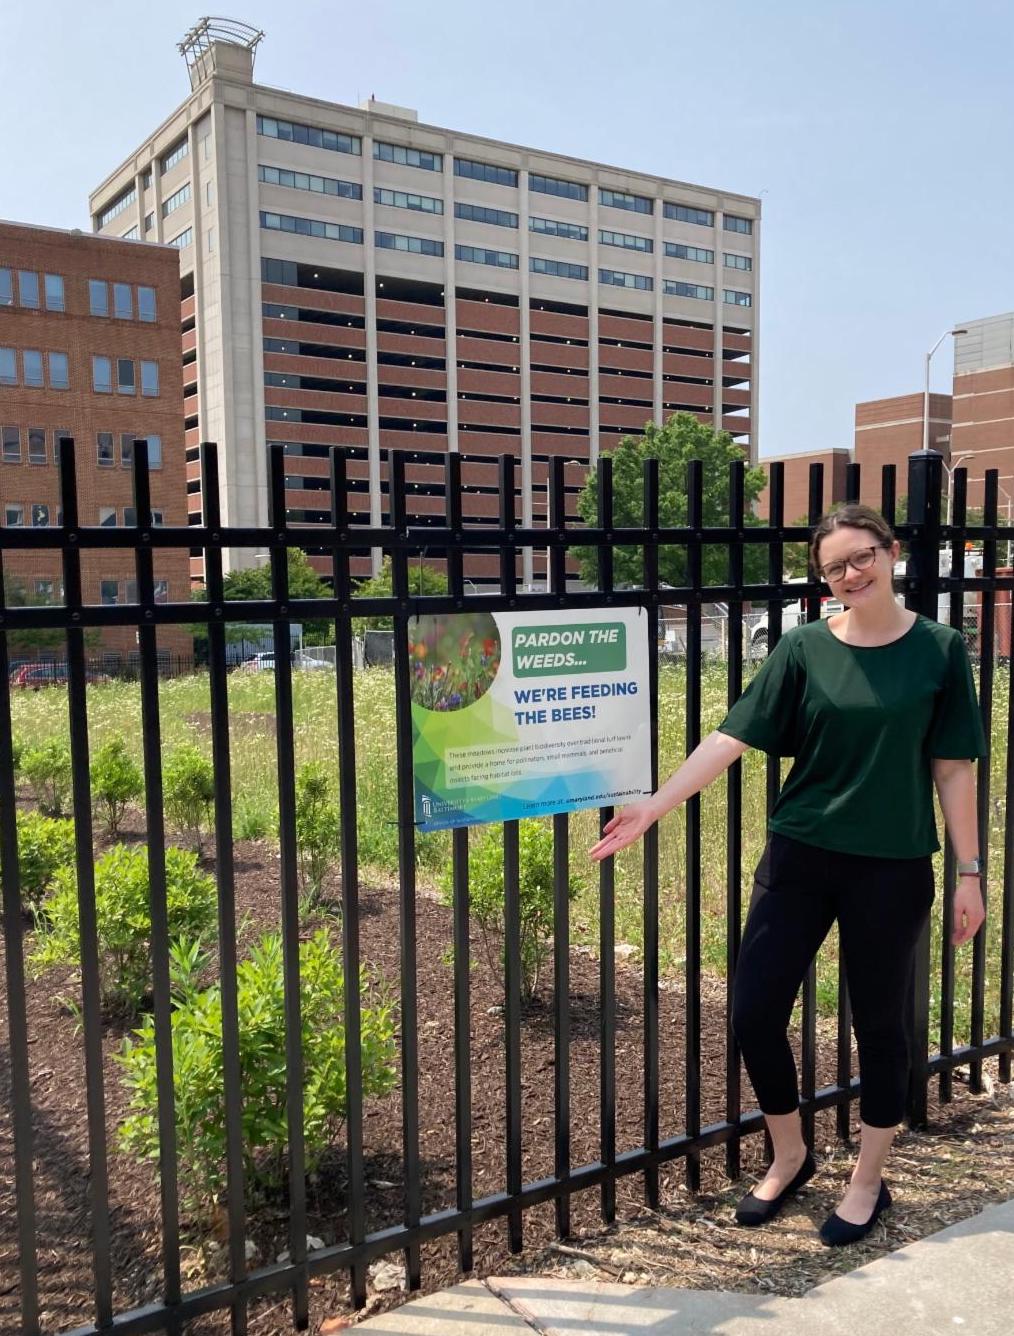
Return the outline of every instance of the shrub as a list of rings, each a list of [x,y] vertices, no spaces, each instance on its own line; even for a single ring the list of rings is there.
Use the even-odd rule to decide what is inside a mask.
[[[17,815],[18,857],[22,902],[33,910],[38,908],[58,869],[74,862],[75,848],[74,825],[72,821],[47,817],[37,812],[22,812]]]
[[[183,947],[177,952],[178,978],[184,985],[176,998],[172,1021],[176,1128],[182,1181],[189,1193],[188,1207],[207,1223],[225,1180],[225,1116],[223,1082],[221,985],[199,990],[188,984],[195,962]],[[285,1012],[281,939],[274,934],[264,936],[237,969],[243,1137],[246,1190],[277,1187],[283,1180],[287,1142],[285,1063]],[[307,1170],[311,1173],[337,1137],[346,1114],[343,960],[323,929],[299,946],[301,983],[304,1123]],[[158,1163],[158,1134],[154,1021],[146,1016],[134,1039],[126,1041],[121,1057],[131,1111],[119,1129],[121,1144],[138,1157]],[[386,1094],[394,1085],[397,1073],[394,1012],[384,997],[369,997],[369,978],[362,972],[362,1091],[367,1097]]]
[[[12,738],[12,770],[16,777],[21,770],[22,766],[22,760],[25,748],[23,743],[17,738]]]
[[[214,797],[214,774],[212,764],[196,748],[185,746],[174,752],[165,763],[163,773],[163,794],[165,810],[170,823],[178,830],[194,839],[199,854],[202,850],[204,832],[211,826]]]
[[[57,739],[50,739],[37,746],[25,749],[21,757],[21,771],[29,784],[40,811],[51,816],[62,816],[67,808],[72,786],[72,766],[69,746]]]
[[[542,966],[550,953],[554,919],[553,829],[545,821],[521,820],[519,832],[520,885],[519,889],[522,992],[529,1001],[536,991]],[[476,842],[469,856],[470,912],[479,925],[486,962],[496,978],[502,978],[505,948],[504,927],[505,905],[502,833],[499,827],[489,826]],[[443,903],[451,904],[453,899],[453,870],[448,865],[440,878]],[[580,888],[580,881],[571,874],[567,894],[573,900]]]
[[[101,986],[105,1004],[117,1010],[135,1013],[141,1008],[148,991],[151,928],[147,848],[115,845],[95,863],[95,898]],[[199,869],[195,853],[175,848],[166,849],[166,908],[170,941],[199,939],[212,925],[217,911],[214,879]],[[77,879],[74,867],[65,867],[56,873],[31,960],[36,973],[56,964],[79,965],[80,955]]]
[[[296,778],[296,838],[300,880],[304,909],[313,909],[321,899],[324,879],[337,860],[340,849],[340,814],[334,794],[334,786],[328,769],[322,762],[309,762],[301,767]]]
[[[98,749],[93,757],[90,768],[92,800],[102,810],[107,833],[113,837],[117,835],[127,804],[140,798],[143,791],[143,777],[140,769],[129,755],[123,738],[115,737]]]

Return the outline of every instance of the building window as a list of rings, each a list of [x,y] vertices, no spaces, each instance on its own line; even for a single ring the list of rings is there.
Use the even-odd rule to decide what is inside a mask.
[[[123,518],[124,527],[137,527],[137,521],[136,508],[133,506],[124,507]],[[128,597],[128,601],[134,601]]]
[[[206,235],[206,248],[208,253],[214,253],[215,247],[215,228],[209,228]]]
[[[650,291],[653,290],[653,279],[647,276],[599,268],[599,281],[604,284]]]
[[[6,503],[4,509],[5,527],[23,527],[24,523],[24,508],[22,505],[13,503]]]
[[[714,288],[706,285],[701,285],[675,280],[664,280],[663,289],[665,295],[679,296],[710,301],[714,299]]]
[[[710,227],[714,226],[714,213],[709,210],[664,202],[664,218]]]
[[[111,359],[103,356],[92,356],[93,390],[99,393],[112,393],[112,372]]]
[[[647,237],[608,230],[599,229],[599,242],[602,244],[649,253],[653,253],[653,241]]]
[[[206,162],[210,161],[212,141],[212,136],[209,130],[201,139],[201,153],[202,161]]]
[[[100,506],[98,513],[98,523],[100,527],[116,527],[117,523],[117,512],[115,507],[105,506]]]
[[[117,390],[119,394],[126,394],[133,395],[136,391],[135,366],[133,359],[127,358],[117,358]]]
[[[46,432],[44,428],[30,428],[28,430],[28,463],[33,464],[47,464],[47,451]]]
[[[260,215],[261,227],[268,230],[276,230],[310,236],[342,241],[354,244],[362,244],[363,232],[361,228],[326,222],[318,220],[261,211]]]
[[[455,175],[494,184],[512,187],[517,187],[518,181],[518,174],[516,170],[474,160],[455,157],[454,162],[454,169]]]
[[[723,299],[725,303],[743,307],[750,307],[752,304],[752,297],[750,293],[741,291],[729,290],[724,290]]]
[[[157,397],[159,393],[159,369],[157,361],[142,360],[140,364],[141,370],[141,392],[143,397]]]
[[[193,239],[192,228],[189,227],[175,237],[169,240],[167,244],[181,250],[191,245]]]
[[[442,256],[444,252],[444,247],[442,242],[431,239],[392,233],[376,231],[374,235],[377,247],[433,256]]]
[[[169,594],[168,581],[165,579],[154,580],[153,588],[154,596],[154,602],[157,604],[163,604],[169,602]]]
[[[134,437],[132,433],[121,433],[120,440],[120,446],[121,466],[125,468],[129,468],[133,466],[134,452]]]
[[[535,233],[579,241],[588,241],[588,230],[587,226],[557,220],[538,217],[529,217],[529,230]]]
[[[334,196],[362,200],[362,188],[358,183],[263,165],[259,165],[258,170],[259,179],[262,183]]]
[[[97,437],[97,464],[101,467],[112,467],[115,461],[114,440],[113,434],[108,432],[98,432]]]
[[[162,466],[162,445],[161,438],[156,435],[147,435],[148,461],[149,469],[160,469]]]
[[[531,192],[543,193],[585,202],[588,200],[588,186],[562,179],[538,174],[529,174],[529,188]]]
[[[48,311],[65,311],[65,300],[64,281],[62,275],[44,274],[44,281],[45,305]]]
[[[25,386],[34,387],[44,387],[43,355],[41,351],[25,349],[23,353],[23,370]]]
[[[651,215],[653,211],[653,202],[651,198],[613,189],[599,188],[599,202],[603,205]]]
[[[117,197],[103,210],[97,214],[96,219],[99,230],[103,228],[115,217],[136,201],[136,190],[135,186],[129,186],[121,195]]]
[[[50,522],[50,512],[48,504],[36,503],[31,506],[31,521],[32,527],[48,527]]]
[[[148,168],[142,175],[142,191],[147,191],[151,189],[152,185],[152,169]]]
[[[117,319],[133,319],[133,303],[132,288],[128,283],[113,283],[114,314]]]
[[[49,352],[48,356],[49,370],[49,382],[52,389],[69,389],[69,369],[68,354],[61,352]]]
[[[205,203],[208,208],[212,207],[214,198],[213,189],[214,191],[213,182],[209,180],[205,185]],[[322,178],[313,178],[317,180]]]
[[[18,385],[17,375],[16,354],[13,348],[0,347],[0,385]]]
[[[377,159],[426,170],[439,172],[443,170],[442,154],[374,140],[373,157]]]
[[[144,224],[144,229],[146,233],[152,231],[154,227],[154,213],[151,212],[145,215]]]
[[[264,136],[288,142],[300,143],[354,155],[360,155],[362,151],[361,141],[359,137],[292,122],[261,116],[257,116],[257,132]]]
[[[384,188],[374,187],[374,203],[383,205],[436,214],[443,214],[443,201],[438,198]]]
[[[127,240],[134,239],[139,239],[140,234],[138,226],[136,224],[121,235],[121,239]]]
[[[168,172],[185,157],[189,154],[189,143],[187,137],[182,137],[160,160],[160,170],[163,175]]]
[[[97,280],[89,280],[89,290],[90,314],[94,316],[107,317],[109,313],[108,285],[105,281]]]
[[[587,280],[588,276],[588,270],[587,266],[538,257],[530,257],[530,270],[535,273],[572,279]]]
[[[739,233],[746,235],[751,235],[753,231],[753,221],[749,218],[728,214],[723,214],[723,227],[725,230]]]
[[[4,463],[21,463],[21,445],[20,428],[16,426],[2,426],[2,458]]]
[[[188,181],[164,201],[162,205],[162,217],[165,218],[191,199],[191,187]]]
[[[518,215],[514,212],[478,205],[466,203],[457,203],[455,207],[455,216],[462,220],[489,224],[514,229],[518,228]]]
[[[120,603],[120,595],[119,582],[114,579],[104,579],[100,581],[99,589],[100,603],[104,605],[112,606]]]
[[[714,250],[666,241],[665,246],[665,253],[667,257],[710,264],[714,263]]]
[[[137,309],[138,319],[143,322],[154,323],[156,319],[156,293],[154,288],[140,285],[137,289]]]
[[[724,267],[727,267],[748,272],[752,270],[752,257],[729,253],[724,253],[723,258]]]
[[[14,304],[13,286],[13,275],[11,270],[6,268],[0,268],[0,306],[11,306]]]
[[[21,306],[32,309],[38,309],[40,305],[39,277],[37,273],[30,271],[19,271],[18,277],[19,281],[19,301]]]
[[[460,261],[512,269],[518,269],[519,265],[518,255],[512,253],[491,249],[458,244],[455,248],[455,258]]]

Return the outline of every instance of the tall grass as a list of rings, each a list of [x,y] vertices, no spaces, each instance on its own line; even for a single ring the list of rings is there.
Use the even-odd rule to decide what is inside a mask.
[[[356,727],[357,819],[360,859],[366,875],[395,875],[398,865],[396,763],[393,677],[389,669],[377,668],[356,673],[353,686]],[[278,810],[273,674],[234,674],[229,678],[230,738],[234,830],[236,838],[277,838]],[[987,920],[986,1029],[991,1034],[998,1028],[1003,834],[1007,797],[1004,787],[1009,676],[1005,667],[995,673],[991,775],[989,913]],[[726,942],[726,783],[721,779],[701,796],[701,931],[703,968],[724,975]],[[679,976],[685,963],[686,814],[682,808],[663,819],[660,832],[660,964],[664,975]],[[296,765],[312,759],[338,767],[335,675],[327,672],[298,672],[293,675]],[[210,756],[210,698],[206,675],[167,680],[159,687],[163,752],[184,744],[196,745]],[[123,736],[137,760],[142,755],[139,692],[135,683],[89,685],[89,731],[92,750],[114,736]],[[765,757],[751,750],[743,759],[741,899],[745,912],[755,867],[765,840]],[[597,837],[597,812],[585,811],[571,817],[572,860],[586,886],[571,910],[574,938],[594,947],[598,937],[599,895],[586,852]],[[686,678],[684,666],[661,668],[658,706],[660,774],[671,774],[685,754]],[[66,690],[56,687],[12,697],[15,738],[28,743],[68,735]],[[616,938],[640,949],[643,939],[641,846],[618,855],[616,873]],[[702,736],[716,726],[726,712],[725,668],[721,663],[707,663],[702,678]],[[956,956],[955,1043],[970,1038],[971,949],[967,947]],[[825,1014],[834,1010],[837,988],[837,948],[833,932],[818,958],[818,1005]],[[443,833],[417,838],[419,873],[424,881],[449,859],[450,835]],[[933,918],[932,1025],[939,1026],[942,916],[938,899]],[[939,886],[943,857],[936,857]]]

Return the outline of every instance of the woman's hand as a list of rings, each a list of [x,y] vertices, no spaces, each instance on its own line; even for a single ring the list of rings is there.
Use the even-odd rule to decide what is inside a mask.
[[[647,829],[657,821],[662,814],[653,798],[649,798],[631,804],[620,810],[603,828],[603,837],[589,850],[589,856],[596,861],[601,861],[633,843],[642,836]]]
[[[953,903],[953,932],[951,940],[954,946],[960,946],[975,936],[984,921],[985,913],[979,880],[975,877],[963,876],[958,880]]]

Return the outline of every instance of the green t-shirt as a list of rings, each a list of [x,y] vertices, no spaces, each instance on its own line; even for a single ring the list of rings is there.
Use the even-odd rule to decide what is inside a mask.
[[[882,857],[915,858],[939,850],[932,798],[931,758],[974,759],[987,753],[967,650],[960,632],[919,615],[905,635],[881,647],[856,647],[837,640],[824,619],[788,630],[719,727],[721,731],[769,754],[796,758],[768,822],[770,830],[825,849]]]

